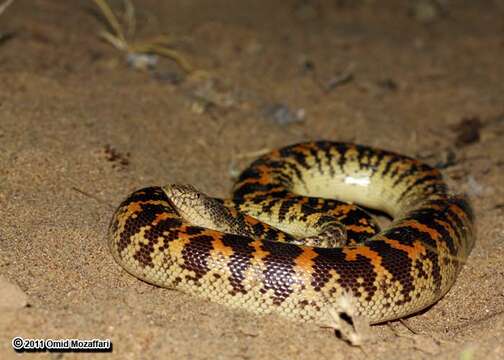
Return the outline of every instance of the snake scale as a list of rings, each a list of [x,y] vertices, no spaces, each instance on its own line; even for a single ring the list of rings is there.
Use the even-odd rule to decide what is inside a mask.
[[[222,200],[205,195],[191,186],[177,185],[144,188],[134,192],[122,202],[114,214],[109,228],[108,245],[115,259],[127,272],[151,284],[175,289],[223,304],[261,314],[274,313],[296,320],[324,324],[328,307],[336,306],[339,298],[348,294],[354,299],[357,312],[373,324],[403,317],[417,312],[435,303],[450,289],[474,244],[474,216],[466,196],[453,194],[448,188],[439,171],[417,160],[391,152],[355,144],[322,141],[291,145],[271,152],[257,159],[242,173],[234,186],[232,199]],[[391,224],[381,231],[367,211],[354,204],[388,213],[392,219]]]

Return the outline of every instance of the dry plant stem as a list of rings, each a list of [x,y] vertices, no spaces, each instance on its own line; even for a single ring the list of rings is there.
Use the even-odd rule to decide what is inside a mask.
[[[125,44],[127,43],[121,26],[117,18],[106,1],[104,0],[94,0],[94,1],[100,9],[111,27],[115,33],[115,37],[119,39],[119,41]],[[108,33],[109,35],[114,36],[114,35]]]
[[[106,201],[98,197],[78,188],[79,187],[72,186],[71,189],[83,195],[92,199],[93,199],[99,203],[103,204],[107,206],[112,209],[114,209],[114,206]]]
[[[400,323],[413,334],[417,335],[418,333],[408,324],[406,320],[402,319],[399,319]]]
[[[11,5],[14,0],[7,0],[2,4],[0,6],[0,15]]]
[[[139,44],[135,44],[130,47],[130,50],[134,50],[131,52],[142,53],[150,53],[157,54],[164,57],[168,58],[174,61],[187,73],[192,73],[194,70],[187,60],[178,52],[174,50],[164,47],[147,43],[141,43]]]
[[[113,31],[111,32],[105,30],[100,32],[99,36],[116,48],[129,54],[148,54],[146,53],[155,54],[168,58],[176,62],[181,67],[183,71],[189,74],[193,73],[194,69],[190,64],[180,53],[175,50],[168,48],[167,44],[169,40],[168,36],[162,35],[157,36],[151,40],[129,43],[126,38],[124,30],[117,17],[112,10],[106,0],[94,0]],[[130,38],[134,35],[136,29],[135,10],[131,0],[124,0],[125,6],[126,32]]]
[[[5,11],[12,3],[15,0],[7,0],[2,4],[0,6],[0,15],[2,15]],[[4,33],[0,33],[0,41],[4,40],[8,35]]]

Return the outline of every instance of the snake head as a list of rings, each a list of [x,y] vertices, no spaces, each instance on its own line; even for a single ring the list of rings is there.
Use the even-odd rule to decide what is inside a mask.
[[[183,219],[192,225],[210,228],[216,230],[229,230],[221,224],[222,219],[227,219],[229,210],[223,206],[222,202],[215,198],[211,197],[195,188],[194,186],[185,184],[169,184],[162,187],[165,193],[176,210]]]

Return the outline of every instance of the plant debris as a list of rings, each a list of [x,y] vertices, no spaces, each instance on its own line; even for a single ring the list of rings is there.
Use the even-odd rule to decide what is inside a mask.
[[[107,160],[110,162],[114,163],[113,165],[114,169],[116,167],[126,168],[130,163],[130,153],[128,152],[124,154],[121,153],[114,148],[109,144],[104,145],[104,152]]]
[[[2,4],[0,6],[0,15],[2,15],[7,8],[12,4],[14,0],[7,0]]]
[[[397,91],[399,88],[397,82],[390,78],[384,78],[386,79],[378,80],[376,84],[380,87],[386,90],[393,91]]]
[[[344,72],[337,75],[333,77],[326,83],[324,87],[327,92],[331,91],[340,86],[345,85],[353,81],[354,77],[353,73],[348,71],[349,72]]]
[[[128,63],[134,68],[143,70],[153,66],[157,63],[157,56],[165,57],[174,61],[185,73],[189,74],[194,71],[192,65],[177,51],[169,46],[171,39],[166,35],[159,35],[149,40],[133,41],[128,39],[133,37],[136,31],[136,23],[135,8],[130,0],[124,0],[124,13],[125,25],[122,25],[115,13],[112,10],[106,0],[93,0],[101,11],[105,19],[110,30],[103,30],[99,32],[99,37],[121,51],[125,52]]]
[[[468,118],[464,118],[456,125],[451,128],[457,133],[455,141],[455,146],[459,148],[470,144],[478,142],[480,139],[480,131],[484,126],[479,117],[472,117]]]
[[[14,0],[6,0],[4,3],[0,4],[0,15],[2,15],[8,7],[12,4]],[[1,33],[0,31],[0,43],[2,43],[11,38],[14,35],[11,33]]]

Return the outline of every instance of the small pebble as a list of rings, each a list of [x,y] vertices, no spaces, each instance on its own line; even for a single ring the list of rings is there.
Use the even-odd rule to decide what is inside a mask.
[[[483,127],[482,121],[477,117],[467,117],[469,118],[464,118],[456,125],[451,128],[456,132],[457,135],[455,140],[455,144],[457,147],[461,147],[478,142],[481,138],[480,131]]]
[[[277,103],[266,106],[263,112],[266,119],[271,121],[280,125],[287,125],[292,123],[301,122],[305,119],[305,109],[299,109],[295,111],[290,110],[286,105]]]
[[[0,310],[12,310],[22,308],[28,305],[28,297],[26,293],[21,290],[21,288],[17,285],[8,281],[3,277],[0,276]]]
[[[469,175],[467,179],[468,191],[469,195],[474,196],[479,196],[485,193],[486,189],[486,188],[482,185],[471,175]]]
[[[135,69],[140,70],[145,70],[155,68],[158,62],[158,56],[156,55],[140,53],[128,53],[126,58],[128,65]]]

